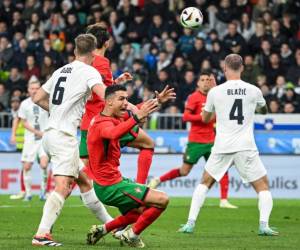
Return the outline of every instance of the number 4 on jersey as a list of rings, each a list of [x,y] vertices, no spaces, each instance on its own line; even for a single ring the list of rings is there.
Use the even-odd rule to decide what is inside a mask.
[[[235,99],[235,100],[230,112],[229,117],[230,120],[237,120],[237,123],[242,126],[244,118],[243,113],[242,99]],[[237,112],[237,116],[236,114]]]

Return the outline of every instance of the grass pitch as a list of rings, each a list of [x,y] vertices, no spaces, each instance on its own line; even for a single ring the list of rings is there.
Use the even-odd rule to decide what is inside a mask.
[[[143,233],[142,237],[146,245],[146,249],[264,249],[300,249],[300,200],[275,200],[271,221],[271,226],[277,227],[280,233],[280,237],[257,237],[258,219],[257,200],[253,199],[231,199],[233,203],[240,207],[236,210],[222,209],[218,208],[218,199],[207,199],[197,223],[195,233],[191,234],[181,234],[176,232],[180,225],[186,222],[190,203],[190,198],[171,198],[170,205],[161,217]],[[43,203],[36,197],[29,203],[21,201],[10,201],[7,196],[0,196],[0,249],[40,249],[31,245],[31,239],[36,230],[40,220],[42,212]],[[126,249],[126,247],[120,247],[119,242],[108,235],[94,246],[86,246],[85,241],[86,233],[92,224],[97,224],[96,220],[82,204],[78,197],[71,197],[67,202],[54,228],[54,238],[65,245],[61,249]],[[118,211],[113,208],[107,208],[112,215],[117,215]]]

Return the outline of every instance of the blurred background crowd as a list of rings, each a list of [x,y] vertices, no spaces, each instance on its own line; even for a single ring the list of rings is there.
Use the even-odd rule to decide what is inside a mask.
[[[267,100],[271,113],[300,113],[300,1],[284,0],[222,0],[218,1],[198,0],[190,1],[172,0],[66,0],[62,1],[48,0],[41,1],[33,0],[1,0],[0,5],[0,111],[16,111],[19,103],[26,95],[27,82],[33,78],[38,78],[43,84],[54,70],[63,65],[74,60],[74,37],[85,31],[85,27],[96,22],[104,22],[111,34],[111,42],[106,54],[110,60],[114,78],[126,71],[133,74],[133,80],[127,84],[130,103],[138,103],[153,95],[153,90],[161,90],[167,83],[175,88],[177,93],[177,100],[163,108],[161,112],[173,114],[182,112],[187,96],[195,90],[198,75],[202,70],[211,69],[215,74],[218,84],[225,82],[222,67],[224,57],[229,53],[238,53],[243,56],[245,65],[242,79],[259,87]],[[199,7],[204,15],[204,23],[200,30],[183,29],[179,22],[179,17],[182,9],[189,6]]]

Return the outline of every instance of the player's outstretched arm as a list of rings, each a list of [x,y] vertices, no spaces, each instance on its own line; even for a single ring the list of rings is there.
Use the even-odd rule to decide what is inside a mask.
[[[36,104],[42,108],[47,111],[49,111],[49,94],[42,88],[44,87],[40,87],[39,89],[32,99],[35,104]]]
[[[155,93],[158,103],[161,104],[166,103],[167,101],[176,99],[176,92],[175,94],[174,88],[170,88],[169,85],[166,85],[164,89],[161,92],[155,91]]]

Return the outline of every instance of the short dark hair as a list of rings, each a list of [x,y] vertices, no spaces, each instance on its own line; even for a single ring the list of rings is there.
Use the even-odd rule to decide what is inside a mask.
[[[105,91],[105,99],[106,99],[115,93],[115,92],[120,91],[127,91],[126,87],[122,85],[117,84],[113,84],[113,85],[107,87]]]
[[[199,75],[199,77],[203,75],[208,75],[209,76],[214,73],[211,71],[213,70],[208,69],[204,69],[206,70],[201,71]]]
[[[243,60],[241,56],[237,54],[230,54],[225,57],[225,65],[229,68],[234,71],[236,71],[240,70],[243,65]]]
[[[108,32],[106,27],[99,23],[95,23],[97,24],[90,25],[87,27],[86,32],[87,34],[91,34],[95,36],[97,41],[97,49],[101,49],[104,46],[105,42],[109,40],[110,36],[109,32]]]
[[[96,49],[96,38],[91,34],[80,34],[82,35],[78,35],[75,39],[75,50],[78,55],[86,55],[92,52]]]

